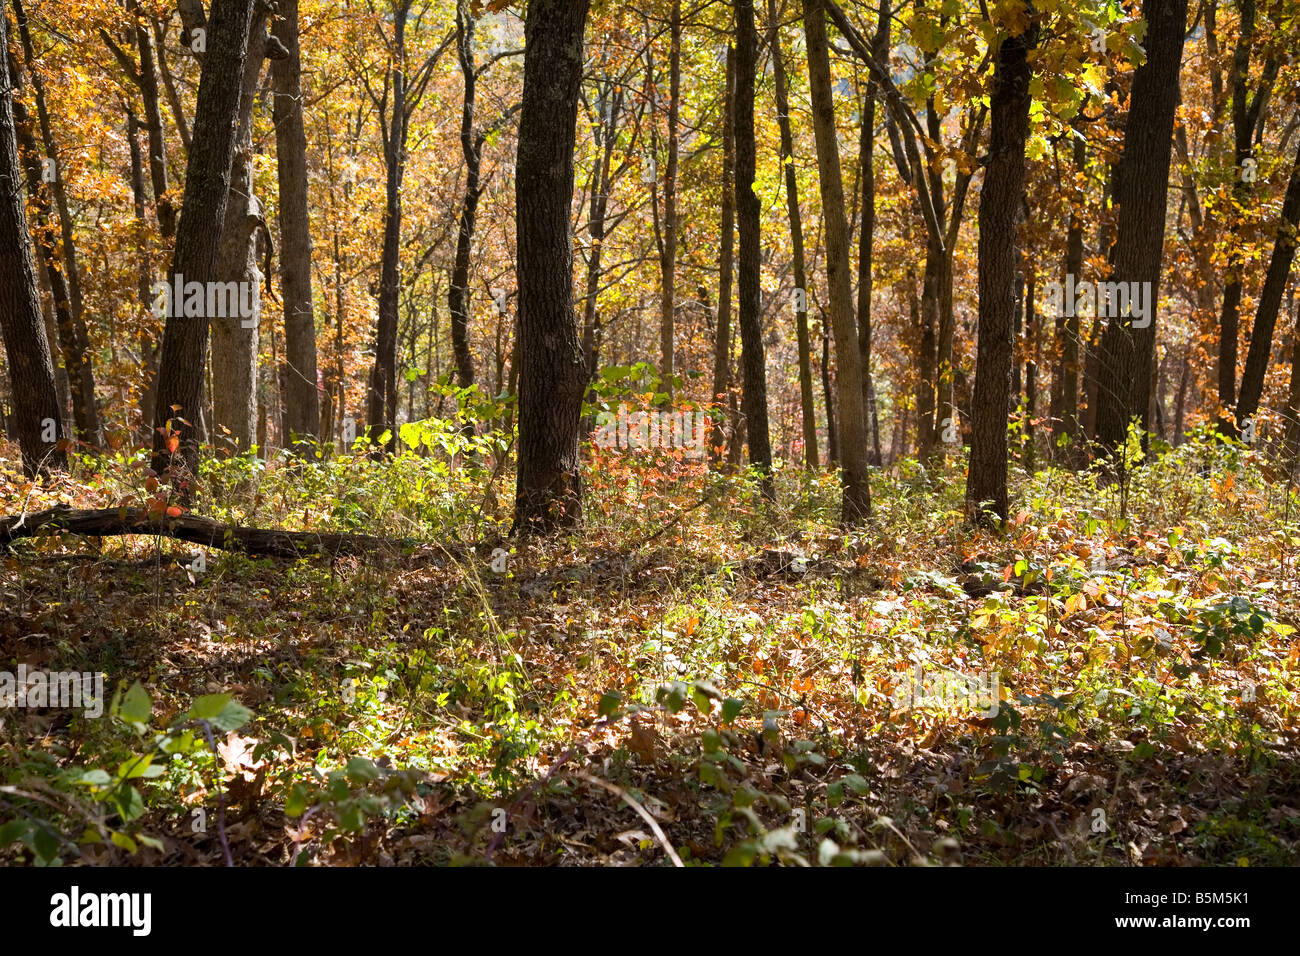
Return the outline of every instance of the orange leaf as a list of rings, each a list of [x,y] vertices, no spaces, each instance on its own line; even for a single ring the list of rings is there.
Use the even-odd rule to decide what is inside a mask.
[[[179,444],[179,438],[173,435],[168,438],[166,444],[169,452],[174,453],[178,450]]]
[[[168,507],[166,510],[167,515],[173,518],[181,516],[182,512],[181,508],[173,505]]]

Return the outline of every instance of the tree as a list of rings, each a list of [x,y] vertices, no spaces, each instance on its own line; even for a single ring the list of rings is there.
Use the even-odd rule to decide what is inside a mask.
[[[736,0],[736,28],[737,34],[735,110],[736,164],[735,183],[738,235],[738,322],[741,336],[743,381],[742,404],[750,462],[762,474],[762,492],[767,499],[774,499],[775,491],[771,476],[772,458],[769,435],[765,358],[761,324],[760,250],[761,206],[754,189],[756,158],[754,119],[755,81],[758,41],[753,0]]]
[[[530,0],[526,13],[523,99],[516,162],[516,225],[518,248],[519,447],[514,530],[521,533],[543,532],[580,522],[582,505],[579,466],[580,407],[587,380],[574,309],[570,208],[573,194],[575,130],[583,64],[583,38],[589,0]]]
[[[793,137],[784,60],[780,45],[780,18],[775,0],[768,0],[767,10],[769,25],[768,45],[772,55],[775,92],[792,248],[793,268],[796,296],[795,309],[800,391],[805,463],[809,469],[817,469],[819,462],[815,407],[813,395],[810,337],[807,316],[807,283],[803,231],[794,161]]]
[[[32,476],[43,470],[66,468],[66,454],[57,442],[60,417],[53,363],[43,321],[22,188],[12,100],[9,95],[0,95],[0,183],[6,184],[0,191],[0,331],[3,335],[12,390],[15,398],[14,420],[26,475]],[[0,54],[0,89],[8,91],[15,86],[9,75],[9,58]],[[7,19],[0,14],[0,51],[8,50]]]
[[[1007,485],[1008,445],[1007,435],[1017,274],[1017,228],[1024,202],[1025,148],[1029,125],[1030,83],[1034,71],[1027,55],[1037,45],[1038,29],[1032,4],[1023,2],[1009,8],[1000,23],[990,101],[990,143],[980,198],[978,251],[979,331],[971,423],[971,444],[965,500],[968,515],[977,522],[987,522],[991,516],[1005,521],[1009,508]]]
[[[1186,24],[1187,0],[1144,0],[1143,13],[1148,25],[1145,40],[1146,60],[1134,71],[1122,156],[1114,171],[1113,198],[1118,210],[1115,244],[1111,256],[1111,281],[1148,283],[1150,308],[1145,327],[1139,328],[1130,315],[1109,317],[1100,345],[1095,439],[1112,454],[1124,445],[1130,420],[1136,417],[1144,430],[1147,426],[1166,216],[1166,206],[1174,119],[1179,95],[1178,81]]]
[[[731,324],[735,236],[735,87],[736,53],[734,45],[728,45],[726,56],[723,101],[722,170],[720,213],[720,237],[718,258],[719,276],[719,290],[714,345],[712,428],[709,439],[711,465],[717,467],[725,457],[727,437],[724,432],[723,422],[727,415],[727,404],[731,396]],[[740,439],[734,432],[734,417],[732,443]]]
[[[48,234],[40,242],[55,301],[58,338],[71,392],[73,417],[78,439],[92,446],[102,445],[103,437],[95,391],[94,366],[86,323],[73,224],[62,171],[63,159],[56,147],[45,92],[44,81],[37,66],[26,13],[20,0],[13,1],[23,54],[32,82],[32,90],[45,158],[50,160],[50,185],[62,248],[61,257],[54,250]],[[36,168],[45,167],[36,158],[33,137],[24,133],[25,117],[18,115],[20,107],[15,103],[15,114],[19,138],[28,140],[29,174],[34,199],[39,209],[43,207],[42,219],[49,217],[49,201],[39,194],[40,178],[32,175]],[[21,78],[15,64],[13,68],[15,85],[19,87]]]
[[[316,438],[320,430],[320,409],[317,382],[317,359],[311,273],[311,243],[309,223],[308,178],[299,41],[298,0],[281,0],[280,16],[273,24],[273,35],[288,55],[273,61],[271,69],[274,90],[273,113],[276,137],[281,296],[284,310],[285,350],[281,374],[284,385],[284,408],[283,433],[285,437]]]
[[[182,275],[184,284],[197,283],[203,287],[217,279],[220,232],[212,224],[224,222],[229,193],[232,160],[236,148],[240,102],[253,0],[224,0],[215,4],[206,29],[207,51],[203,62],[182,208],[169,282]],[[205,317],[185,316],[175,301],[166,318],[158,380],[153,469],[160,474],[173,465],[169,430],[177,430],[185,474],[174,473],[186,498],[194,491],[191,482],[198,472],[198,439],[209,328]]]
[[[1297,228],[1300,224],[1300,150],[1298,150],[1289,179],[1273,248],[1258,301],[1237,407],[1236,425],[1239,430],[1257,412],[1272,350],[1273,333],[1295,254],[1297,242]]]
[[[870,500],[860,347],[853,312],[849,242],[832,92],[825,12],[821,0],[802,0],[824,229],[830,319],[834,335],[837,365],[839,450],[843,485],[842,521],[847,525],[858,525],[870,515]]]

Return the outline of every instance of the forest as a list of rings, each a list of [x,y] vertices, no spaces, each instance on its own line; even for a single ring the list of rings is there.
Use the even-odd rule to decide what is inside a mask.
[[[768,866],[1273,867],[1300,864],[1300,285],[1300,3],[1279,0],[0,0],[0,867]]]

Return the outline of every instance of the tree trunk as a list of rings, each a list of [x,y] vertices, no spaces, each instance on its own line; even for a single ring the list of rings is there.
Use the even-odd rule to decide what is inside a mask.
[[[44,90],[44,82],[37,68],[26,14],[20,0],[13,0],[23,53],[32,82],[33,95],[45,156],[52,161],[50,188],[54,201],[62,247],[61,258],[52,250],[46,257],[55,302],[58,333],[72,399],[72,408],[77,437],[92,447],[100,446],[104,440],[96,401],[93,362],[86,323],[72,220],[65,188],[62,165],[55,142]],[[15,65],[13,79],[16,86],[20,84],[21,78]],[[60,287],[63,286],[62,308],[58,308]],[[21,128],[23,121],[15,109],[16,121]]]
[[[976,374],[972,407],[971,446],[966,497],[967,514],[977,522],[987,522],[991,515],[1004,522],[1009,512],[1007,485],[1008,456],[1007,433],[1009,393],[1013,346],[1011,332],[1015,308],[1017,225],[1024,206],[1025,150],[1029,119],[1031,67],[1027,54],[1037,43],[1037,25],[1032,25],[1018,34],[1004,36],[997,50],[990,102],[991,123],[989,152],[980,200],[978,252],[979,323]],[[1026,2],[1024,11],[1032,16],[1033,8]]]
[[[527,8],[523,100],[516,159],[517,272],[519,300],[517,342],[519,377],[519,446],[514,531],[524,533],[542,532],[581,521],[579,441],[581,403],[587,379],[574,309],[570,213],[574,184],[575,127],[583,64],[583,35],[589,0],[531,0]]]
[[[146,211],[143,157],[139,142],[140,125],[133,111],[127,108],[127,136],[130,160],[130,177],[134,212],[140,245],[137,279],[140,330],[138,334],[140,389],[139,407],[141,440],[148,444],[154,415],[158,354],[157,336],[150,324],[153,297],[150,293],[151,270],[145,223]]]
[[[374,455],[379,453],[378,443],[385,432],[389,435],[383,451],[395,451],[397,438],[397,399],[396,376],[400,271],[401,197],[407,135],[405,56],[405,28],[411,0],[398,0],[394,7],[394,63],[391,73],[391,112],[384,148],[386,171],[386,195],[374,362],[370,374],[367,407],[368,435]]]
[[[466,185],[462,204],[453,269],[448,295],[452,343],[459,387],[467,388],[474,384],[475,375],[469,341],[470,304],[469,271],[477,208],[481,192],[480,177],[481,153],[484,139],[475,136],[476,69],[473,56],[473,48],[476,23],[469,0],[458,0],[456,18],[458,56],[464,87],[460,137],[462,153],[466,166]]]
[[[803,6],[811,98],[825,236],[829,309],[836,346],[840,452],[843,485],[842,523],[850,526],[859,525],[871,514],[867,462],[867,439],[863,408],[864,391],[861,368],[860,345],[854,322],[848,233],[836,131],[825,14],[821,0],[804,0]]]
[[[719,293],[714,348],[712,429],[709,440],[711,465],[716,468],[726,457],[727,431],[731,431],[730,442],[739,441],[735,431],[735,416],[728,416],[731,403],[731,335],[735,232],[735,89],[736,54],[734,45],[729,45],[726,57],[725,84],[723,103],[723,129],[720,238],[719,247]],[[732,428],[726,429],[722,423],[729,417]]]
[[[1055,316],[1054,354],[1057,360],[1053,374],[1050,415],[1052,420],[1052,460],[1072,468],[1083,467],[1083,439],[1078,412],[1079,386],[1080,319],[1077,309],[1071,307],[1063,310],[1069,314]],[[1078,210],[1082,205],[1071,207],[1063,269],[1065,275],[1080,281],[1083,267],[1083,222]],[[1076,120],[1072,142],[1072,157],[1076,174],[1082,174],[1086,164],[1085,142],[1079,131],[1080,123]]]
[[[1234,421],[1243,421],[1252,413],[1231,415],[1237,402],[1236,383],[1240,318],[1246,260],[1239,234],[1240,218],[1233,209],[1249,206],[1254,188],[1251,180],[1244,175],[1244,164],[1253,152],[1253,141],[1262,116],[1262,106],[1276,74],[1276,63],[1270,59],[1264,66],[1259,87],[1252,98],[1249,89],[1250,60],[1255,32],[1256,0],[1239,0],[1240,22],[1231,75],[1234,164],[1233,201],[1228,210],[1229,226],[1227,239],[1228,261],[1224,279],[1224,294],[1219,324],[1218,393],[1219,406],[1228,411],[1218,414],[1218,429],[1225,434],[1235,434]]]
[[[57,443],[60,414],[53,363],[45,331],[23,195],[16,138],[12,96],[0,94],[0,183],[6,184],[0,191],[0,331],[3,335],[14,407],[13,428],[19,441],[24,471],[30,477],[42,471],[66,468],[66,454]],[[9,57],[0,55],[0,89],[11,90],[15,85],[9,74]],[[0,51],[8,51],[6,18],[0,14]]]
[[[815,407],[813,392],[810,338],[807,315],[807,284],[803,232],[793,154],[793,136],[790,122],[786,72],[780,44],[780,19],[775,0],[768,0],[768,44],[772,55],[776,102],[791,236],[794,280],[796,291],[795,310],[803,435],[806,467],[815,470],[819,464]]]
[[[204,286],[216,280],[220,233],[212,224],[225,221],[231,177],[231,165],[237,141],[239,110],[253,0],[231,0],[215,5],[207,29],[207,50],[202,69],[181,215],[169,282],[174,283],[177,276]],[[155,432],[153,469],[160,474],[174,465],[165,431],[169,426],[179,432],[186,474],[172,473],[188,499],[198,472],[198,432],[201,420],[208,323],[173,308],[167,316],[162,343],[155,425],[164,432]]]
[[[276,136],[281,295],[284,309],[285,349],[282,373],[284,383],[284,440],[319,438],[320,409],[317,367],[317,350],[311,274],[311,241],[309,215],[308,173],[303,109],[298,14],[298,0],[280,0],[280,17],[273,25],[273,35],[288,52],[288,56],[273,61],[271,68],[274,91],[273,116]]]
[[[260,287],[262,276],[257,263],[257,234],[262,222],[261,204],[254,194],[253,169],[253,110],[262,67],[265,14],[255,6],[249,27],[249,38],[241,86],[238,135],[230,173],[230,196],[227,202],[218,255],[218,282],[239,284],[242,299],[246,289],[254,292],[246,300],[252,307],[252,316],[221,317],[209,315],[211,341],[212,415],[210,438],[215,448],[233,454],[247,453],[258,440],[258,355],[260,324]]]
[[[736,165],[735,182],[739,248],[738,276],[739,322],[742,344],[743,389],[742,401],[750,463],[760,472],[763,496],[774,500],[775,490],[771,475],[772,460],[770,447],[764,345],[762,340],[760,272],[761,262],[761,206],[754,189],[756,154],[754,118],[755,80],[758,42],[753,0],[736,0],[737,57],[736,97],[735,101]]]
[[[1300,223],[1300,151],[1298,151],[1284,199],[1281,218],[1262,289],[1259,298],[1237,408],[1237,428],[1257,412],[1264,385],[1272,347],[1273,333],[1295,254],[1297,239],[1297,227]]]
[[[1173,126],[1179,94],[1178,80],[1186,26],[1187,0],[1144,0],[1143,9],[1148,26],[1144,43],[1148,59],[1134,71],[1122,157],[1114,172],[1113,198],[1118,209],[1116,241],[1112,253],[1112,281],[1150,283],[1149,311],[1144,328],[1135,328],[1130,316],[1111,317],[1101,338],[1098,380],[1096,439],[1111,454],[1123,447],[1130,419],[1136,416],[1145,432],[1156,326]]]
[[[661,352],[660,374],[662,381],[660,388],[671,400],[673,391],[672,378],[675,368],[675,351],[676,267],[679,228],[677,194],[678,178],[681,51],[681,0],[672,0],[670,11],[670,45],[667,161],[664,182],[664,217],[660,252],[661,296],[660,346]]]
[[[871,369],[872,355],[872,326],[873,250],[875,233],[876,207],[874,164],[875,122],[878,93],[875,82],[871,81],[868,86],[863,107],[859,144],[859,158],[862,187],[862,218],[859,239],[857,316],[860,360],[864,391],[864,413],[871,444],[868,453],[868,463],[878,467],[883,463],[876,396]],[[889,36],[889,0],[881,0],[873,43],[873,53],[879,61],[887,55]]]

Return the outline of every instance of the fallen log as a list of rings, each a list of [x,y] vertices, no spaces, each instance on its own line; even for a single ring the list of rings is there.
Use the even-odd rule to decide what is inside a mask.
[[[166,537],[223,550],[242,552],[249,555],[295,558],[307,555],[356,556],[388,551],[395,553],[413,546],[415,542],[358,534],[298,532],[223,524],[212,519],[186,514],[174,517],[159,515],[146,509],[125,507],[87,510],[59,506],[43,511],[0,519],[0,552],[7,551],[12,541],[48,534],[70,533],[92,537],[138,535]]]

